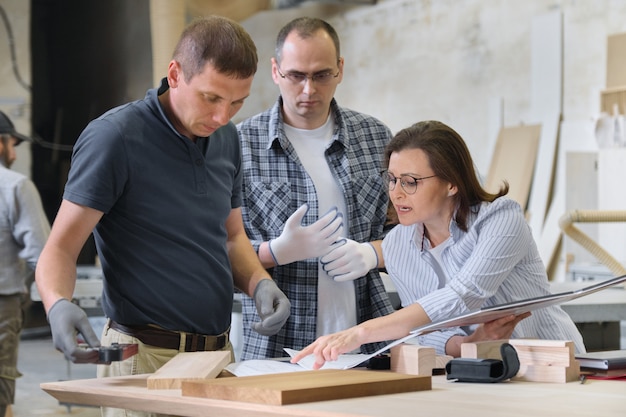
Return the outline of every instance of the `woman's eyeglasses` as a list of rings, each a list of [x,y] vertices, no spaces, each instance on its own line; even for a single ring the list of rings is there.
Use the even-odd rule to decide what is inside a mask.
[[[387,171],[383,171],[381,175],[384,183],[387,187],[389,191],[393,191],[396,187],[396,183],[399,179],[402,189],[408,194],[413,194],[416,192],[419,181],[435,177],[437,175],[433,175],[424,177],[416,177],[406,174],[399,177],[396,177]]]

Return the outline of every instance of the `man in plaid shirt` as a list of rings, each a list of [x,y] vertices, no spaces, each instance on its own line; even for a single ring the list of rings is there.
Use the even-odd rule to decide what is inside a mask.
[[[280,97],[272,108],[237,125],[242,144],[244,179],[243,218],[247,233],[263,265],[269,269],[275,281],[291,302],[291,316],[278,334],[267,337],[249,331],[249,324],[259,320],[253,299],[243,296],[244,342],[242,360],[285,356],[284,347],[302,349],[321,335],[335,332],[393,311],[378,271],[384,265],[380,245],[383,236],[389,197],[380,177],[383,149],[392,136],[389,128],[375,118],[337,106],[334,93],[343,76],[343,65],[337,33],[328,23],[320,19],[303,17],[295,19],[282,28],[277,38],[276,55],[272,60],[272,76],[280,91]],[[384,345],[378,343],[362,346],[363,353],[371,353]]]

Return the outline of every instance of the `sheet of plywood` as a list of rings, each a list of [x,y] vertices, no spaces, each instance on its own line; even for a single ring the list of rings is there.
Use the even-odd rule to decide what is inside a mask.
[[[607,41],[607,64],[606,87],[609,88],[626,86],[626,33],[618,33],[620,34],[609,35]]]
[[[203,380],[215,378],[230,361],[230,351],[209,351],[207,352],[182,352],[178,354],[154,373],[147,378],[147,389],[177,389],[181,388],[181,380]]]
[[[485,182],[485,188],[490,192],[497,192],[505,179],[510,187],[508,196],[516,201],[525,209],[528,200],[541,130],[541,125],[529,125],[531,126],[505,127],[500,130],[488,175]]]
[[[425,390],[431,390],[431,376],[420,376],[400,374],[392,372],[382,371],[350,370],[329,370],[312,371],[219,379],[204,381],[183,381],[182,388],[183,397],[188,396],[264,404],[281,405],[358,397]]]

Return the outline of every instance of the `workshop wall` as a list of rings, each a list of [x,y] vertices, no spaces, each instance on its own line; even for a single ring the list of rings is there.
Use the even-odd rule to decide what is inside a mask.
[[[506,127],[529,122],[531,84],[530,67],[531,22],[534,17],[557,10],[563,14],[563,119],[586,119],[597,116],[600,108],[599,91],[605,87],[606,71],[606,40],[608,35],[626,31],[626,1],[529,0],[521,2],[505,0],[387,0],[374,5],[349,8],[310,3],[293,10],[262,12],[243,22],[259,47],[261,65],[254,82],[252,94],[237,118],[244,118],[274,104],[278,90],[271,79],[270,62],[277,30],[292,17],[307,14],[325,18],[336,28],[341,38],[345,67],[343,82],[337,89],[336,97],[341,105],[376,116],[385,122],[395,132],[419,120],[437,119],[451,125],[467,140],[481,174],[485,175],[491,159],[491,148],[495,138],[488,137],[489,109],[490,101],[501,99],[503,103],[503,122]]]
[[[596,117],[599,110],[599,92],[605,85],[606,39],[608,35],[626,31],[626,1],[620,0],[528,0],[520,3],[507,0],[380,0],[376,6],[342,6],[319,2],[309,2],[293,9],[263,11],[242,22],[255,39],[260,52],[260,64],[251,95],[235,121],[264,110],[276,100],[278,90],[271,80],[269,59],[273,54],[274,41],[278,28],[293,17],[306,14],[325,18],[335,26],[342,40],[342,54],[346,61],[344,79],[337,92],[339,104],[379,117],[396,131],[418,120],[438,119],[450,124],[464,136],[476,158],[478,168],[485,174],[490,161],[490,148],[495,138],[488,137],[489,103],[500,98],[504,102],[503,123],[507,126],[528,122],[530,101],[530,28],[533,17],[556,10],[562,10],[564,32],[564,75],[563,118],[572,120]],[[0,109],[10,113],[22,131],[29,131],[30,94],[15,81],[3,26],[0,38]],[[17,62],[24,79],[30,80],[29,21],[30,3],[22,0],[0,0],[0,4],[10,15],[17,48]],[[22,146],[18,171],[29,172],[27,148]],[[146,72],[145,77],[151,84],[152,74]]]
[[[30,2],[21,0],[0,0],[0,6],[4,12],[0,24],[0,110],[9,115],[19,132],[30,135],[30,82],[31,78],[30,43]],[[30,144],[24,143],[16,148],[17,160],[12,168],[19,172],[30,175],[31,157]],[[11,56],[10,40],[14,41],[15,59]],[[16,67],[21,80],[16,77],[15,72]],[[23,81],[27,85],[24,85],[19,81]]]

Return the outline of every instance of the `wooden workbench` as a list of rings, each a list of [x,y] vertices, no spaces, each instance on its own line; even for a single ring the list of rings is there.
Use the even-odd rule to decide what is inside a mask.
[[[109,406],[192,417],[218,416],[223,417],[258,416],[264,417],[277,416],[343,417],[374,416],[383,417],[394,416],[435,415],[473,417],[529,417],[551,417],[561,415],[571,417],[584,416],[623,417],[626,409],[626,381],[615,380],[611,381],[589,380],[583,384],[577,382],[559,383],[508,382],[492,384],[459,383],[447,381],[444,376],[434,376],[432,380],[432,390],[291,405],[277,406],[189,397],[183,397],[180,390],[146,390],[146,375],[129,377],[78,380],[40,384],[43,389],[62,402],[101,406]]]

